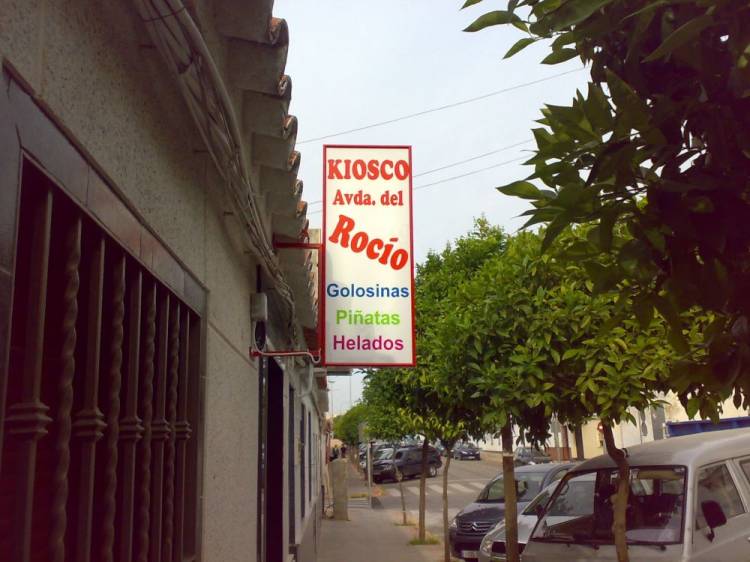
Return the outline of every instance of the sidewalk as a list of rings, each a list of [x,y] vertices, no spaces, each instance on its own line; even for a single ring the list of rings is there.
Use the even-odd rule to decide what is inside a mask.
[[[442,560],[443,544],[424,546],[411,546],[408,542],[416,536],[416,527],[398,527],[392,513],[386,510],[367,507],[364,502],[350,501],[349,511],[349,521],[323,520],[321,539],[317,562],[438,562]],[[368,491],[360,476],[350,466],[349,487],[349,496]]]

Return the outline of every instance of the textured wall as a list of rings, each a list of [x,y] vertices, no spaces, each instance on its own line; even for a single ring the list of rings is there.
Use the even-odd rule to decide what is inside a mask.
[[[255,265],[229,236],[224,221],[222,199],[215,172],[173,80],[168,75],[131,2],[90,0],[0,0],[0,56],[12,65],[82,147],[87,151],[144,219],[209,290],[208,307],[204,489],[203,558],[206,562],[254,561],[257,463],[257,373],[246,356],[250,340],[249,297],[255,286]]]

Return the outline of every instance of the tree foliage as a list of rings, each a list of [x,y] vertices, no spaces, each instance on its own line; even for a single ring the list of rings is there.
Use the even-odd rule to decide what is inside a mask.
[[[440,441],[450,450],[458,439],[466,435],[480,436],[488,429],[483,424],[485,417],[478,415],[478,404],[453,372],[446,371],[441,345],[437,338],[438,327],[454,312],[447,304],[459,286],[473,275],[488,260],[502,253],[506,238],[501,229],[492,226],[484,219],[477,219],[472,232],[450,244],[441,253],[431,253],[423,264],[418,267],[416,279],[416,299],[417,367],[410,369],[381,370],[369,373],[363,397],[369,409],[371,433],[376,437],[392,437],[418,432],[431,442]],[[425,540],[425,481],[426,459],[425,455],[420,486],[419,539]],[[446,537],[445,561],[450,561],[450,552],[447,546],[447,505],[446,494],[448,462],[444,468],[444,533]]]
[[[468,31],[509,23],[527,34],[508,49],[507,57],[540,40],[551,46],[543,64],[557,64],[577,57],[587,65],[591,75],[585,92],[578,92],[570,105],[546,105],[539,128],[533,130],[537,146],[536,153],[528,162],[535,170],[528,178],[499,188],[501,192],[531,200],[528,225],[546,223],[545,248],[572,223],[591,224],[588,247],[578,247],[577,261],[587,264],[587,274],[601,290],[618,290],[645,326],[656,312],[669,323],[669,340],[680,355],[691,351],[684,334],[686,313],[697,307],[714,315],[703,333],[702,352],[676,364],[668,384],[694,413],[716,418],[719,402],[734,394],[736,404],[750,405],[750,223],[750,32],[750,4],[742,0],[521,0],[507,2],[506,9],[481,15]],[[623,223],[631,237],[625,244],[613,245],[613,227]]]
[[[511,417],[527,432],[527,438],[533,441],[546,438],[550,417],[555,414],[561,422],[577,425],[595,414],[608,424],[631,420],[630,408],[642,409],[657,401],[659,393],[668,390],[669,366],[676,356],[673,350],[664,344],[668,326],[657,320],[644,329],[635,317],[621,314],[624,307],[620,297],[613,293],[597,293],[584,268],[559,253],[541,253],[543,235],[533,233],[521,233],[510,239],[503,255],[486,263],[473,279],[462,286],[452,303],[455,313],[443,323],[442,339],[450,369],[461,374],[458,378],[467,380],[474,400],[488,402],[483,409],[486,424],[504,426]],[[563,236],[562,240],[567,248],[587,241],[586,231],[579,229]]]
[[[366,421],[367,409],[363,403],[358,403],[353,406],[343,414],[335,417],[333,421],[333,426],[334,436],[342,441],[351,445],[356,445],[359,441],[359,428],[360,424]]]
[[[509,239],[506,250],[499,256],[487,261],[475,276],[456,292],[450,304],[454,312],[441,325],[442,344],[449,371],[456,373],[459,380],[468,382],[466,389],[482,406],[483,424],[500,428],[505,452],[512,448],[511,423],[517,424],[531,441],[545,440],[553,414],[562,422],[577,425],[596,414],[605,426],[605,434],[611,436],[611,426],[617,422],[633,419],[630,408],[643,409],[658,402],[659,393],[668,390],[669,367],[675,352],[664,344],[667,329],[663,321],[650,322],[644,327],[625,307],[628,301],[611,292],[597,292],[584,267],[568,258],[572,249],[589,243],[587,229],[580,228],[561,236],[566,254],[540,252],[546,235],[526,232]],[[509,560],[518,560],[515,508],[511,500],[506,502],[506,546]],[[628,489],[622,488],[622,497],[618,496],[615,521],[624,521]],[[503,471],[505,482],[513,482],[513,464],[504,462]],[[611,448],[610,453],[622,464],[621,471],[627,473],[627,462]],[[624,526],[618,525],[617,542],[625,545]],[[512,498],[512,486],[505,491]]]

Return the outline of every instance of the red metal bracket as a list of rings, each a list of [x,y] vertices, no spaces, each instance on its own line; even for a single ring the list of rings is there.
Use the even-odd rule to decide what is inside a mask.
[[[263,357],[288,357],[305,356],[310,357],[314,364],[319,364],[322,358],[323,340],[323,315],[322,308],[319,303],[318,308],[318,349],[298,350],[284,350],[264,352],[253,347],[250,348],[250,355],[252,358]],[[278,250],[283,250],[288,249],[295,250],[312,250],[318,252],[318,261],[317,266],[318,280],[318,303],[322,297],[323,286],[322,271],[324,255],[324,245],[321,243],[313,243],[302,241],[291,241],[293,242],[280,241],[275,238],[273,240],[273,247]],[[309,240],[309,235],[305,234],[303,240]]]

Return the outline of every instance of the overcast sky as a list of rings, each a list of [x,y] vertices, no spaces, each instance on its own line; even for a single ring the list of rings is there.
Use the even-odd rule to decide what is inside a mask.
[[[483,214],[492,222],[513,233],[523,222],[517,216],[527,208],[521,200],[499,194],[494,188],[531,173],[519,162],[502,164],[523,157],[534,145],[529,143],[431,173],[427,172],[532,139],[531,131],[543,105],[569,103],[577,88],[584,86],[586,74],[575,61],[550,67],[538,63],[545,55],[545,45],[533,45],[507,61],[501,59],[510,46],[525,35],[513,27],[492,27],[475,34],[461,31],[482,13],[502,7],[507,3],[487,0],[463,11],[459,0],[275,0],[274,15],[288,20],[291,41],[286,70],[293,82],[290,112],[299,119],[297,149],[303,154],[299,176],[304,182],[304,199],[311,203],[308,212],[312,228],[321,226],[321,201],[323,143],[412,145],[413,149],[415,259],[420,263],[431,249],[439,251],[450,241],[471,229],[473,219]],[[565,72],[571,73],[480,100],[382,126],[310,142],[304,141],[467,100]],[[337,414],[349,407],[349,380],[337,379],[332,385],[333,410]],[[361,377],[355,375],[352,385],[352,401],[356,402],[361,392]],[[432,186],[436,182],[499,164],[503,165]]]

